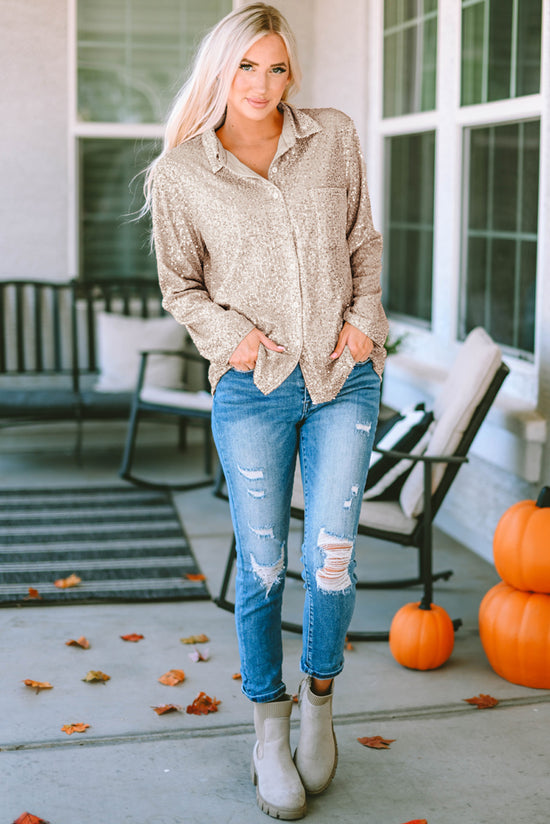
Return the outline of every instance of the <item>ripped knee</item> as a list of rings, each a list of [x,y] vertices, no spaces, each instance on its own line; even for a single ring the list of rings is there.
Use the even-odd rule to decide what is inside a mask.
[[[324,554],[324,562],[322,567],[317,570],[316,575],[317,586],[321,589],[331,592],[343,591],[350,587],[352,582],[349,573],[349,566],[352,558],[353,542],[347,539],[327,533],[324,529],[320,530],[318,544]]]
[[[281,546],[279,558],[272,564],[260,564],[252,552],[250,556],[252,570],[266,591],[266,598],[267,598],[273,586],[280,583],[285,572],[285,548],[284,543]]]

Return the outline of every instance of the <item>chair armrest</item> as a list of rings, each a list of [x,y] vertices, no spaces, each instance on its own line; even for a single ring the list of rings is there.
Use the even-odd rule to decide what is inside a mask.
[[[140,352],[141,358],[146,358],[151,355],[175,356],[201,363],[205,363],[205,359],[200,354],[192,352],[187,352],[184,350],[164,350],[156,349],[154,350],[144,350]]]
[[[392,450],[386,450],[375,447],[372,450],[380,454],[399,459],[405,459],[413,462],[436,463],[464,463],[468,462],[468,458],[464,456],[448,455],[419,455]]]

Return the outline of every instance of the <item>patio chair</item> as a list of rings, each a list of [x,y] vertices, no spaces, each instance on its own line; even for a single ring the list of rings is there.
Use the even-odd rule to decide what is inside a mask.
[[[142,351],[137,384],[133,396],[124,451],[119,476],[136,485],[148,488],[187,491],[214,484],[213,467],[213,454],[210,425],[212,402],[212,396],[208,390],[207,363],[198,353],[190,351],[158,350]],[[196,422],[202,427],[204,436],[204,463],[205,477],[185,483],[170,482],[162,483],[147,479],[134,474],[133,467],[139,423],[142,417],[158,416],[177,418],[180,424],[180,447],[184,442],[187,422]],[[193,391],[189,389],[173,389],[147,385],[146,376],[149,357],[160,356],[182,358],[186,364],[199,364],[203,372],[203,388]]]
[[[383,438],[375,448],[386,462],[393,479],[396,465],[400,464],[406,477],[393,500],[362,500],[358,534],[414,548],[418,557],[418,574],[413,577],[390,580],[358,580],[357,589],[398,589],[414,586],[422,586],[421,602],[425,607],[432,603],[434,581],[448,578],[453,574],[451,569],[433,573],[432,565],[433,521],[462,464],[468,461],[468,451],[510,369],[503,363],[500,349],[483,329],[477,328],[468,335],[434,403],[432,423],[428,431],[428,437],[408,450],[383,449]],[[233,538],[219,595],[215,600],[218,606],[233,612],[234,604],[228,600],[227,593],[236,557],[235,542]],[[300,475],[297,469],[291,508],[292,517],[304,520],[304,504]],[[388,639],[389,631],[362,630],[348,633],[349,640],[383,641]],[[301,633],[301,625],[284,621],[283,629]],[[299,572],[288,569],[287,577],[302,579]],[[454,619],[455,630],[462,624],[461,619]],[[221,484],[218,480],[216,489],[221,496]]]

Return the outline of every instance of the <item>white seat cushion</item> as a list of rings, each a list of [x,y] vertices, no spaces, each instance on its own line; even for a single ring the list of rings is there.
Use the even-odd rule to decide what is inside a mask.
[[[211,411],[212,405],[212,395],[208,392],[204,390],[196,392],[181,390],[174,390],[151,386],[144,386],[140,394],[140,398],[143,402],[184,409],[190,409],[206,411]]]
[[[432,427],[430,440],[425,455],[451,455],[457,447],[476,409],[489,387],[502,361],[502,352],[483,328],[475,328],[468,336],[463,344],[443,386],[434,403],[433,407],[435,422]],[[423,465],[417,464],[403,485],[400,497],[400,503],[404,513],[410,517],[416,517],[421,513],[423,505]],[[433,467],[432,486],[432,493],[435,491],[443,476],[447,464],[438,464]]]

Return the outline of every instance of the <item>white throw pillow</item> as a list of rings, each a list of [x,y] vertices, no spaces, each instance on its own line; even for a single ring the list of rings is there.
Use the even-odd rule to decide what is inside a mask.
[[[99,368],[99,377],[94,389],[103,392],[126,392],[135,390],[139,368],[141,351],[153,349],[182,350],[186,334],[185,329],[171,317],[151,318],[131,317],[104,312],[97,312],[97,352]],[[149,356],[145,380],[145,384],[167,388],[181,388],[181,381],[183,362],[179,357],[169,356]]]

